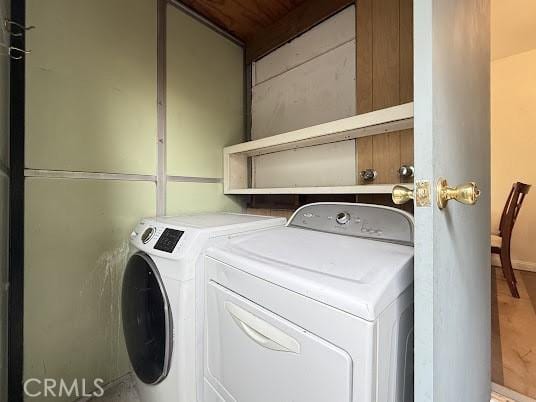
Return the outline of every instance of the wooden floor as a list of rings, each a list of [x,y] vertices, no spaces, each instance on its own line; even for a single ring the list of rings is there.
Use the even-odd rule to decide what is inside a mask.
[[[500,268],[495,268],[492,273],[492,381],[532,398],[536,399],[536,273],[522,272],[516,271],[520,299],[514,299],[510,294]]]

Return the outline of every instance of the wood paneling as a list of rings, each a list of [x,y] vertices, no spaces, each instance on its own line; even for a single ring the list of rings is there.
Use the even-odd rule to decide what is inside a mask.
[[[399,39],[400,47],[400,73],[400,103],[405,103],[413,101],[413,65],[414,61],[413,38],[413,0],[400,0],[400,41]]]
[[[413,97],[413,0],[356,0],[357,40],[357,75],[356,79],[357,109],[358,114],[364,113],[412,101]],[[399,132],[380,135],[369,138],[361,138],[357,140],[357,174],[364,169],[373,168],[379,173],[373,184],[396,183],[400,181],[398,170],[402,164],[413,164],[413,129]],[[361,154],[362,149],[365,154]]]
[[[174,0],[185,5],[246,44],[246,59],[247,63],[254,61],[273,50],[305,32],[314,26],[348,6],[353,4],[355,0],[263,0],[247,1],[225,0]]]
[[[530,272],[521,272],[517,275],[520,300],[512,297],[500,268],[492,267],[492,291],[491,298],[492,314],[491,318],[492,326],[492,381],[529,397],[536,398],[536,353],[536,307],[536,273]]]
[[[367,182],[363,180],[359,173],[363,170],[365,170],[367,166],[373,167],[373,136],[367,136],[369,137],[364,137],[356,141],[356,152],[357,172],[358,184],[367,184]]]
[[[373,0],[360,0],[356,2],[356,90],[357,114],[367,113],[373,111],[373,95],[372,91],[373,75],[373,33],[372,35],[373,23],[372,13],[373,7]]]
[[[399,43],[400,39],[399,18],[399,0],[375,0],[373,4],[373,10],[372,14],[373,22],[373,80],[372,84],[373,102],[373,110],[380,109],[396,105],[399,101],[399,81],[400,65],[399,61],[400,49]]]
[[[414,54],[413,47],[413,0],[400,0],[400,70],[400,103],[405,103],[413,100],[413,58]],[[401,164],[413,165],[414,157],[414,142],[413,129],[400,131],[400,142],[401,146],[400,159]],[[413,178],[401,180],[407,182],[412,182]]]
[[[375,184],[384,183],[397,183],[401,180],[398,174],[398,170],[400,167],[400,135],[398,132],[394,132],[373,137],[373,164],[374,168],[377,172],[377,177],[374,182]]]
[[[400,165],[413,165],[414,161],[414,142],[413,129],[408,129],[410,130],[405,130],[400,132]],[[413,182],[413,178],[402,179],[402,182]]]
[[[247,1],[225,0],[213,1],[215,0],[181,0],[180,2],[186,5],[218,26],[245,42],[249,40],[262,28],[273,24],[306,0],[263,0]]]
[[[293,214],[294,210],[290,209],[286,209],[264,208],[247,208],[246,212],[247,214],[267,216],[278,217],[285,217],[288,221]]]

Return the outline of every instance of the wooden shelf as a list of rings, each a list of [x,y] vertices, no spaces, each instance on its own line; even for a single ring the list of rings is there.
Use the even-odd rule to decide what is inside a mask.
[[[372,184],[370,185],[336,186],[326,187],[304,187],[282,188],[251,188],[230,190],[227,194],[240,195],[269,194],[391,194],[395,184],[376,185]],[[409,188],[413,188],[413,183],[400,183]]]
[[[350,140],[362,137],[409,129],[413,127],[413,102],[375,111],[293,131],[235,145],[224,148],[224,194],[335,194],[390,193],[393,185],[367,185],[320,187],[268,188],[248,188],[248,158],[281,151]]]

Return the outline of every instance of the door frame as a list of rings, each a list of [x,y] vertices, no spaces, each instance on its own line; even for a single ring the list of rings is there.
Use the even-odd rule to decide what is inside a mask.
[[[10,66],[10,142],[9,149],[10,171],[9,206],[9,255],[8,278],[9,282],[8,297],[8,395],[9,401],[18,402],[23,400],[23,353],[24,333],[23,329],[24,317],[24,203],[25,129],[25,58],[18,60],[11,59]],[[26,0],[11,0],[11,20],[25,26]],[[25,50],[25,36],[11,37],[11,45]]]

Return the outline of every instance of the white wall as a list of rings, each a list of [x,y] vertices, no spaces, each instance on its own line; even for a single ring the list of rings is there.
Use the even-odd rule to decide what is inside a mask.
[[[287,44],[254,63],[252,97],[252,140],[355,115],[356,111],[355,79],[356,75],[355,58],[355,7],[349,7]],[[254,160],[254,187],[260,187],[327,185],[355,185],[355,141],[348,141],[343,144],[331,144],[258,157]]]
[[[502,209],[513,182],[520,181],[534,185],[525,201],[514,230],[512,245],[512,258],[516,268],[536,269],[536,249],[533,244],[536,239],[536,78],[536,49],[530,51],[492,61],[491,68],[491,91],[492,139],[491,144],[492,166],[492,230],[497,230]]]

